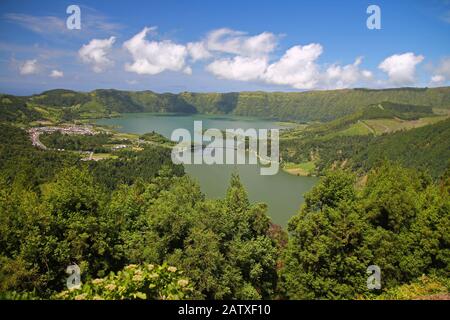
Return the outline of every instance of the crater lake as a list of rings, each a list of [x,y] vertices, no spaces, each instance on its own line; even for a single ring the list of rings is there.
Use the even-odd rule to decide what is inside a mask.
[[[286,227],[289,220],[296,213],[304,200],[303,194],[309,191],[317,182],[319,178],[311,177],[295,176],[285,172],[281,168],[276,175],[260,175],[260,165],[244,164],[246,165],[191,164],[193,165],[184,165],[186,173],[199,183],[202,191],[208,198],[218,198],[224,196],[229,185],[231,175],[234,171],[239,174],[241,180],[245,187],[252,202],[262,202],[268,205],[268,214],[274,223]],[[143,134],[154,131],[170,139],[173,131],[179,128],[184,128],[190,131],[192,136],[199,133],[193,133],[194,121],[202,121],[203,129],[215,128],[220,130],[241,128],[245,130],[250,128],[259,129],[286,129],[294,124],[280,123],[272,120],[226,115],[203,115],[199,114],[191,115],[143,113],[128,113],[116,118],[99,119],[95,122],[99,125],[113,126],[116,131],[127,133]]]

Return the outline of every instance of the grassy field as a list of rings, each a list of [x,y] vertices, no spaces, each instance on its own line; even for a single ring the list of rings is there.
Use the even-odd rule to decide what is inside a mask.
[[[300,176],[308,176],[313,174],[315,168],[315,164],[312,160],[308,162],[300,163],[301,164],[291,163],[285,163],[282,168],[284,171],[290,174]]]
[[[348,127],[342,130],[336,132],[332,132],[324,136],[323,139],[327,139],[332,138],[338,136],[347,136],[362,135],[375,134],[377,135],[385,133],[390,133],[401,130],[408,130],[420,127],[438,122],[443,120],[447,118],[447,115],[442,115],[438,116],[426,117],[415,120],[402,120],[397,118],[387,119],[378,119],[360,120],[357,122],[352,124]]]
[[[118,156],[107,153],[95,153],[94,155],[93,153],[92,159],[97,161],[99,160],[110,159],[114,159],[118,158]]]
[[[437,108],[433,108],[433,112],[438,115],[445,115],[450,116],[450,110],[448,109]]]
[[[306,124],[302,124],[294,122],[280,121],[276,122],[277,125],[284,127],[283,130],[295,128],[301,128],[306,126]]]
[[[422,118],[415,120],[406,121],[398,119],[376,119],[364,120],[365,123],[374,130],[376,134],[390,133],[401,130],[408,130],[420,127],[438,122],[444,120],[448,116],[436,116],[432,117],[428,117]]]
[[[363,135],[367,135],[373,133],[373,132],[370,127],[369,127],[362,122],[363,121],[359,121],[355,123],[350,125],[349,127],[342,130],[336,132],[332,132],[324,136],[323,138],[326,139],[332,138],[338,136],[346,136]]]
[[[138,139],[140,135],[138,134],[126,133],[118,132],[114,132],[114,138],[121,139],[130,139],[130,140],[134,139]]]

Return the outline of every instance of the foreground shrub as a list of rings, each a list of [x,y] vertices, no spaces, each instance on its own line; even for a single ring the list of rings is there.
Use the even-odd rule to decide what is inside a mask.
[[[389,289],[377,296],[373,295],[370,295],[363,297],[367,299],[391,300],[400,300],[423,299],[441,299],[445,296],[449,297],[450,281],[441,277],[429,276],[423,275],[415,281],[409,284],[406,284]]]
[[[156,266],[151,264],[145,265],[136,265],[132,264],[127,266],[116,274],[112,273],[105,277],[92,280],[84,284],[79,289],[72,289],[64,291],[55,295],[55,299],[95,300],[114,300],[131,299],[166,300],[188,299],[192,296],[193,290],[188,279],[182,276],[182,272],[175,267],[164,264],[160,266]]]

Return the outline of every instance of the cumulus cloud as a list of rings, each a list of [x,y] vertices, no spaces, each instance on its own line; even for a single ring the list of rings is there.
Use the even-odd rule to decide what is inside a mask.
[[[401,54],[396,54],[389,57],[379,64],[379,68],[388,74],[389,80],[392,84],[398,85],[402,85],[413,84],[415,81],[415,75],[416,65],[422,62],[424,58],[422,55],[416,55],[411,52]]]
[[[241,31],[237,31],[226,28],[222,28],[211,31],[207,36],[205,41],[205,46],[208,50],[245,56],[263,56],[271,52],[275,49],[277,42],[277,37],[272,33],[266,32],[253,36],[249,36],[245,33]]]
[[[193,71],[186,66],[186,60],[188,53],[188,49],[183,45],[177,44],[169,40],[159,41],[150,41],[146,40],[147,33],[155,29],[146,27],[143,30],[124,43],[124,48],[130,52],[134,62],[125,64],[125,70],[139,74],[145,74],[154,75],[162,72],[166,70],[177,71],[183,71],[188,74]]]
[[[315,87],[319,81],[320,75],[318,66],[316,62],[317,58],[322,54],[323,50],[322,46],[319,44],[313,43],[305,46],[298,45],[291,48],[282,56],[280,60],[270,65],[265,73],[264,78],[269,83],[284,85],[288,85],[298,89],[309,89]]]
[[[187,49],[193,61],[201,60],[210,58],[212,55],[208,50],[203,42],[191,42],[187,44]]]
[[[229,58],[216,60],[211,63],[207,66],[207,70],[218,77],[221,78],[233,80],[247,81],[256,80],[262,77],[267,67],[267,60],[264,58],[256,58],[248,57],[236,56],[233,58]]]
[[[200,42],[188,44],[188,48],[193,60],[206,59],[216,55],[216,59],[205,68],[217,77],[225,79],[245,81],[261,80],[268,65],[268,54],[272,52],[275,48],[277,43],[277,38],[273,33],[265,32],[250,37],[247,33],[226,28],[221,28],[209,32],[204,40]]]
[[[445,82],[445,77],[442,75],[433,75],[431,78],[431,83],[434,84],[441,84]]]
[[[33,60],[27,60],[20,65],[19,67],[19,71],[21,75],[29,75],[36,74],[39,72],[39,68],[40,69],[36,59],[31,59]]]
[[[316,62],[317,59],[321,54],[323,50],[321,45],[315,43],[304,46],[295,46],[291,48],[277,61],[271,64],[268,63],[268,58],[265,56],[260,57],[256,56],[247,57],[238,55],[232,58],[223,58],[214,61],[207,66],[207,70],[219,77],[227,79],[245,81],[261,80],[272,84],[287,85],[299,89],[307,89],[315,87],[318,83],[321,77],[319,67]]]
[[[343,65],[334,64],[323,70],[324,69],[317,61],[323,51],[323,47],[315,42],[304,46],[297,45],[287,50],[279,60],[269,63],[267,56],[255,57],[247,57],[238,55],[231,58],[223,58],[215,60],[207,66],[207,70],[216,76],[220,78],[243,81],[252,81],[259,80],[271,84],[284,85],[299,89],[328,88],[346,88],[358,83],[371,81],[373,77],[372,72],[360,68],[362,57],[357,58],[353,64]]]
[[[439,66],[438,67],[437,71],[448,78],[450,78],[450,58],[445,58],[447,59],[442,60]]]
[[[450,79],[450,57],[443,59],[437,67],[433,69],[434,74],[433,75],[430,81],[434,84],[441,84]]]
[[[361,70],[359,67],[362,61],[362,57],[358,57],[353,64],[342,66],[335,64],[327,68],[325,73],[323,76],[323,81],[327,88],[328,87],[335,88],[339,89],[351,87],[353,85],[360,82],[366,82],[372,80],[373,76],[372,72],[365,70]]]
[[[113,36],[107,39],[92,39],[89,43],[82,46],[78,53],[80,57],[83,62],[91,65],[94,72],[98,73],[103,71],[107,68],[113,65],[114,63],[108,56],[115,41],[115,37]]]
[[[64,73],[62,71],[58,70],[54,69],[56,70],[52,70],[50,74],[50,77],[55,78],[60,78],[64,76]]]
[[[265,55],[272,52],[275,48],[277,44],[277,40],[275,35],[271,33],[267,32],[262,33],[255,36],[245,38],[243,41],[241,50],[243,54],[251,56]]]
[[[183,69],[183,73],[187,75],[192,75],[192,68],[189,66],[188,66]]]

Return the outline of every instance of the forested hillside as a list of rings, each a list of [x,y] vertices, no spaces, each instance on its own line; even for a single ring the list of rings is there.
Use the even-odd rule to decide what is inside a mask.
[[[384,135],[373,139],[363,151],[352,156],[353,167],[357,168],[361,164],[366,170],[371,168],[384,159],[388,159],[392,161],[397,161],[404,166],[430,172],[431,176],[438,177],[443,174],[450,164],[450,118],[432,125],[406,131],[399,132],[388,135]]]
[[[368,106],[388,101],[392,103],[421,105],[435,108],[450,109],[450,87],[441,88],[408,88],[377,90],[359,89],[301,92],[272,92],[206,93],[190,93],[186,92],[178,94],[164,93],[160,94],[150,91],[143,91],[137,92],[101,89],[86,93],[58,89],[44,92],[40,94],[20,98],[32,106],[43,106],[59,108],[69,108],[71,112],[87,117],[95,117],[113,115],[126,112],[170,112],[220,114],[232,114],[246,116],[254,116],[293,121],[327,121],[351,114]]]
[[[10,125],[0,125],[0,298],[68,298],[68,295],[54,296],[65,288],[65,266],[75,262],[81,267],[84,282],[109,276],[105,283],[116,286],[127,286],[130,291],[113,292],[103,287],[101,298],[162,298],[180,298],[187,297],[225,299],[237,298],[246,299],[270,298],[275,295],[277,280],[277,265],[280,230],[275,231],[265,213],[267,208],[265,204],[251,204],[244,189],[237,176],[233,176],[226,197],[219,200],[206,200],[198,185],[183,174],[183,166],[171,164],[170,149],[150,145],[138,152],[124,151],[118,158],[94,162],[82,162],[76,154],[58,151],[40,150],[32,146],[25,131]],[[135,270],[139,270],[140,281],[149,281],[155,286],[140,291],[127,280],[127,271],[136,276]],[[155,280],[155,274],[165,279]],[[185,271],[182,276],[177,267]],[[93,290],[91,285],[85,290]],[[108,274],[116,272],[117,276]]]
[[[16,122],[37,120],[43,116],[40,113],[32,108],[27,107],[26,98],[17,97],[10,95],[2,95],[0,98],[0,119],[3,121],[16,121]]]
[[[355,119],[350,116],[341,120],[320,126],[294,138],[286,138],[281,140],[281,154],[284,161],[298,163],[314,161],[316,172],[320,174],[327,169],[339,166],[348,167],[366,172],[379,164],[384,160],[397,161],[406,167],[428,171],[435,179],[443,174],[450,163],[450,119],[443,120],[436,123],[405,131],[399,131],[375,136],[371,133],[363,134],[329,134],[330,130],[337,130],[348,122],[354,123]]]

